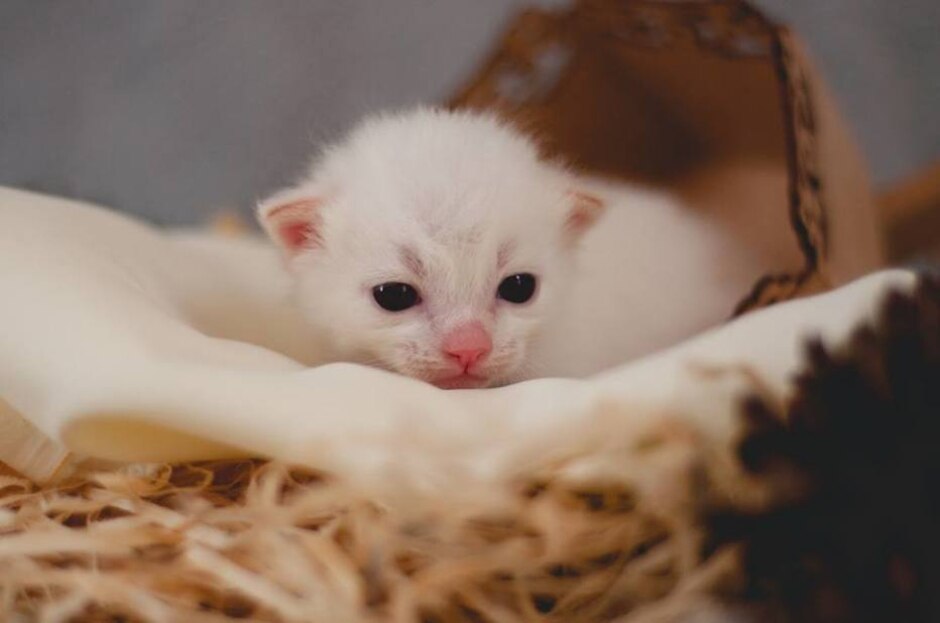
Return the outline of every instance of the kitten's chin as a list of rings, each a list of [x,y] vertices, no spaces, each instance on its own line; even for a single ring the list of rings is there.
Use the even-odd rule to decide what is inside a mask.
[[[491,385],[491,380],[487,378],[468,374],[461,374],[459,375],[427,380],[432,384],[442,389],[476,389],[485,388]]]

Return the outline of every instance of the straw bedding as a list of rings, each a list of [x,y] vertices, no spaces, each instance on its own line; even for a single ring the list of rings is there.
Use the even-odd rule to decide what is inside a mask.
[[[940,285],[926,279],[916,294],[889,298],[876,325],[859,328],[848,343],[831,351],[813,343],[796,398],[784,414],[756,394],[740,407],[740,427],[732,438],[717,440],[700,434],[691,423],[664,418],[654,435],[630,443],[627,472],[590,482],[566,480],[564,467],[515,483],[498,504],[478,504],[444,496],[411,505],[381,506],[327,476],[273,462],[239,461],[178,465],[85,466],[64,483],[42,490],[11,474],[0,476],[0,610],[10,621],[412,621],[420,623],[566,621],[930,620],[938,615],[940,458],[934,450],[940,433]],[[761,505],[744,504],[725,479],[729,460],[768,494]]]

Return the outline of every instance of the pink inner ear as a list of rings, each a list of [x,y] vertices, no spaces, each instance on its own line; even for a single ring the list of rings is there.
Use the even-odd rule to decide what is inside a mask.
[[[307,245],[313,234],[313,229],[310,224],[301,222],[291,222],[279,226],[278,234],[284,245],[291,249],[296,249]]]
[[[278,242],[290,252],[295,252],[301,249],[318,245],[322,242],[318,233],[316,209],[320,202],[316,199],[310,198],[299,200],[276,206],[265,214],[265,218],[271,231],[276,234]]]
[[[566,229],[576,237],[582,234],[595,223],[602,213],[604,209],[604,203],[598,198],[589,194],[577,191],[568,192],[574,201],[574,205],[568,215],[566,222]]]
[[[570,213],[567,221],[568,227],[577,232],[585,229],[593,222],[594,218],[592,215],[581,209],[575,209]]]

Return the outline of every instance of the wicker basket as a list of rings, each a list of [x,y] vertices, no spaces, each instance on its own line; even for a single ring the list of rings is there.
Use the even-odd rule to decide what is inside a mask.
[[[266,446],[287,462],[246,460],[167,465],[80,465],[64,480],[43,486],[0,470],[0,619],[66,621],[381,621],[441,623],[561,621],[643,623],[698,620],[860,620],[858,612],[886,621],[921,598],[907,572],[921,568],[917,551],[881,549],[860,572],[838,566],[850,554],[883,545],[863,519],[885,511],[878,491],[850,506],[832,492],[868,492],[868,481],[815,460],[835,449],[841,464],[895,466],[894,483],[924,482],[922,464],[934,466],[931,446],[900,461],[908,437],[869,460],[884,430],[927,440],[935,438],[937,339],[940,288],[934,283],[885,307],[881,320],[831,352],[817,345],[789,409],[740,361],[729,370],[681,362],[699,390],[668,404],[608,400],[592,406],[582,427],[596,443],[561,454],[539,439],[580,438],[564,426],[548,438],[529,428],[499,437],[541,454],[522,453],[495,488],[445,491],[387,504],[399,484],[395,465],[425,471],[466,449],[442,444],[410,463],[406,441],[442,434],[416,426],[405,431],[369,420],[364,432],[363,469],[383,476],[371,490],[292,462],[337,460],[354,446],[332,437],[298,445],[292,436]],[[673,189],[741,234],[741,242],[763,252],[752,289],[728,304],[741,312],[836,285],[878,265],[881,259],[872,200],[863,166],[815,72],[792,36],[741,1],[582,0],[566,12],[526,11],[517,18],[477,74],[450,100],[453,106],[494,107],[540,133],[550,149],[588,170]],[[16,442],[16,467],[29,476],[52,475],[62,458],[29,424],[9,417],[0,432]],[[164,431],[146,427],[103,430],[111,445],[138,449]],[[186,446],[206,429],[177,417],[176,446]],[[897,508],[922,501],[921,491],[900,487]],[[886,396],[925,396],[918,401],[878,402]],[[487,428],[486,413],[472,412],[474,427]],[[399,412],[412,415],[417,403],[401,399]],[[479,452],[475,458],[486,465],[499,453]],[[441,473],[423,473],[417,483],[433,483]],[[846,378],[856,379],[855,393],[843,393]],[[530,404],[549,411],[548,395]],[[933,534],[927,519],[911,524]],[[837,444],[818,446],[820,433]],[[378,385],[362,393],[388,394]]]

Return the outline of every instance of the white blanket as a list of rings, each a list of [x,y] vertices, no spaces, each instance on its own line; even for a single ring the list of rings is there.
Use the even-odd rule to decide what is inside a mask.
[[[396,489],[427,492],[471,479],[481,482],[548,465],[591,447],[602,447],[612,431],[636,429],[662,413],[701,420],[702,430],[727,435],[736,400],[755,387],[755,378],[776,400],[786,400],[804,337],[814,334],[837,340],[872,313],[886,288],[911,288],[915,276],[905,271],[881,271],[834,292],[756,312],[666,351],[586,380],[543,379],[498,389],[445,391],[415,380],[356,365],[296,360],[296,345],[308,338],[302,320],[282,306],[283,279],[273,252],[247,241],[213,241],[167,235],[89,205],[0,187],[0,459],[37,480],[49,480],[68,452],[121,461],[173,461],[244,455],[274,457],[322,469],[382,492]]]

